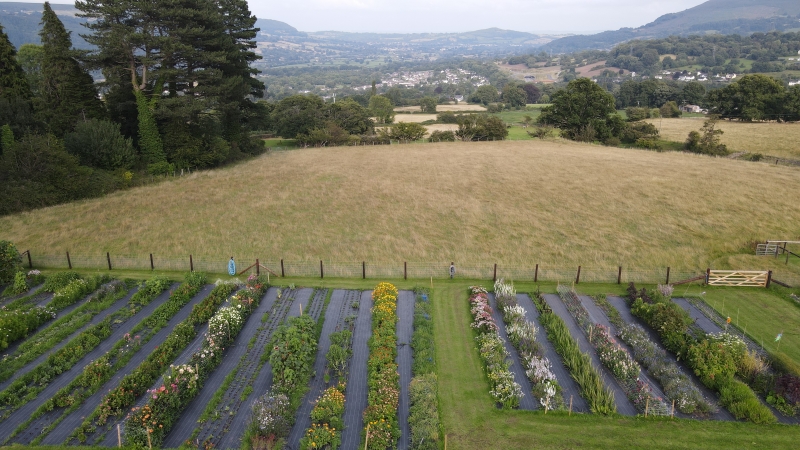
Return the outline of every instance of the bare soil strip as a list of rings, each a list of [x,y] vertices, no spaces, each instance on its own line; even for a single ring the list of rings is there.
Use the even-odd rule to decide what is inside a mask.
[[[74,411],[49,433],[42,443],[46,445],[56,445],[64,443],[74,430],[81,425],[85,417],[90,415],[99,405],[105,395],[111,390],[117,387],[124,376],[130,373],[140,365],[172,332],[175,326],[190,316],[193,307],[207,297],[214,287],[213,285],[207,285],[176,314],[170,320],[171,326],[164,327],[145,344],[139,348],[134,357],[94,394],[84,401],[83,405],[78,409]],[[112,427],[108,425],[102,430],[97,430],[93,436],[87,436],[87,445],[101,440],[102,436]],[[148,307],[153,304],[155,309],[169,298],[170,293],[169,289],[145,308],[152,312]]]
[[[571,336],[576,340],[582,352],[587,353],[590,357],[596,370],[602,374],[603,381],[606,386],[613,391],[618,414],[634,416],[639,413],[627,397],[624,390],[618,384],[615,379],[602,364],[598,357],[594,348],[588,341],[587,337],[580,328],[558,295],[552,294],[544,294],[543,297],[554,313],[558,315],[565,323],[570,332]]]
[[[555,374],[559,384],[562,389],[564,403],[568,408],[572,398],[572,408],[573,412],[582,412],[589,413],[590,411],[586,402],[581,396],[579,387],[564,365],[560,356],[555,350],[554,346],[547,338],[546,332],[539,322],[539,313],[530,297],[526,294],[517,294],[517,303],[525,309],[527,320],[534,323],[537,328],[537,340],[542,346],[544,352],[544,356],[551,362],[551,370]]]
[[[368,390],[367,381],[367,362],[369,351],[367,342],[372,333],[371,326],[371,312],[372,304],[371,291],[366,291],[361,293],[360,305],[353,335],[353,345],[347,385],[345,395],[345,407],[344,420],[345,428],[342,433],[341,449],[354,449],[359,446],[363,427],[363,413],[367,405]]]
[[[522,387],[523,396],[520,400],[519,409],[526,410],[534,410],[538,409],[539,405],[538,401],[532,397],[532,387],[526,373],[517,351],[508,339],[502,314],[497,305],[495,295],[491,293],[488,294],[493,317],[498,326],[498,333],[503,340],[506,350],[511,356],[512,363],[509,370],[514,374],[514,380]]]
[[[410,430],[408,421],[410,404],[409,395],[409,387],[412,377],[412,354],[411,341],[413,333],[413,328],[415,301],[415,294],[411,291],[399,291],[396,310],[398,318],[396,334],[397,338],[398,354],[396,360],[398,365],[400,386],[400,393],[398,411],[398,419],[401,432],[397,448],[403,450],[410,448]]]

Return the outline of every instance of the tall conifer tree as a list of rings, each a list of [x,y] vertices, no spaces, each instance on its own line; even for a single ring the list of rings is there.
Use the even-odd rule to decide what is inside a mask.
[[[84,70],[76,59],[77,53],[73,50],[70,34],[50,6],[49,2],[45,2],[40,31],[43,52],[42,65],[42,85],[39,90],[41,97],[40,115],[48,125],[49,130],[58,137],[73,130],[78,121],[103,118],[105,114],[103,104],[98,98],[92,77]]]
[[[17,136],[21,136],[24,132],[32,126],[31,90],[24,72],[16,60],[16,51],[0,24],[0,126],[8,124]]]

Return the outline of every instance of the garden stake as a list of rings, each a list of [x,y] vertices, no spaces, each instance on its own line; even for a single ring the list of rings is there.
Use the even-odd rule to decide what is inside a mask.
[[[364,450],[367,450],[368,443],[369,437],[369,431],[370,425],[368,422],[366,434],[365,445]]]
[[[302,303],[299,304],[300,308],[300,316],[302,316]]]
[[[121,447],[121,434],[120,425],[118,422],[117,426],[118,442],[118,447]]]
[[[737,315],[736,324],[738,328],[739,325],[739,314],[740,308],[737,308]]]
[[[573,401],[573,395],[571,395],[570,400],[569,412],[569,416],[571,416]]]
[[[649,416],[648,415],[649,405],[649,396],[646,400],[646,402],[645,417]]]
[[[591,325],[589,328],[589,341],[591,344],[592,340],[593,328]]]
[[[147,429],[147,433],[148,443],[149,449],[152,450],[152,446],[151,437],[149,429]]]
[[[674,418],[675,404],[675,400],[672,401],[672,406],[671,417]]]

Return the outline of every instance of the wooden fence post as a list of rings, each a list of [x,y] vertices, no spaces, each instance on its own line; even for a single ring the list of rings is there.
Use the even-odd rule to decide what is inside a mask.
[[[495,262],[494,266],[493,281],[494,282],[498,281],[497,280],[497,265]]]
[[[108,266],[109,270],[112,270],[112,266],[110,258],[110,252],[107,252],[107,258]]]
[[[256,260],[256,272],[257,276],[260,276],[260,265],[258,257]]]
[[[189,255],[190,257],[190,271],[192,272],[194,271],[193,264],[193,258],[191,254]]]
[[[707,285],[708,285],[710,276],[710,268],[707,268],[706,272],[705,283]]]
[[[365,262],[366,261],[362,261],[362,279],[366,279]]]
[[[579,266],[577,272],[576,279],[575,283],[578,284],[580,280],[581,266]]]
[[[320,260],[320,272],[321,278],[324,278],[324,275],[323,262],[324,261]]]
[[[29,265],[29,269],[32,269],[32,261],[31,257],[30,250],[27,250],[26,253],[27,253],[27,257]]]
[[[66,255],[68,263],[68,266],[69,270],[72,270],[72,266],[70,256],[68,251],[67,250]]]
[[[407,280],[407,262],[404,262],[404,280]]]
[[[768,288],[769,288],[772,280],[772,271],[770,270],[767,275],[767,279],[765,287]]]
[[[535,269],[534,282],[538,282],[538,276],[539,264],[536,264]]]
[[[619,266],[618,269],[618,275],[617,284],[621,284],[622,266]]]
[[[284,264],[284,260],[282,259],[280,260],[281,270],[281,277],[285,277]]]
[[[150,258],[151,270],[154,270],[154,265],[153,254],[151,253],[149,254]]]
[[[669,285],[670,275],[670,267],[667,267],[666,280],[666,285]]]

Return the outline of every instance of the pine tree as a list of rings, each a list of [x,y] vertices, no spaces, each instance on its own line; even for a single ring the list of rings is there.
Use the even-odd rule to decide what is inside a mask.
[[[31,90],[24,72],[17,62],[15,49],[0,24],[0,125],[8,124],[16,135],[21,135],[28,129],[33,126],[31,100]]]
[[[102,103],[98,98],[92,77],[82,68],[76,58],[77,54],[73,49],[70,34],[50,6],[49,2],[45,2],[42,17],[40,36],[42,41],[43,56],[42,61],[42,85],[39,90],[41,96],[39,112],[53,134],[59,137],[73,130],[78,121],[104,118],[105,112]]]

